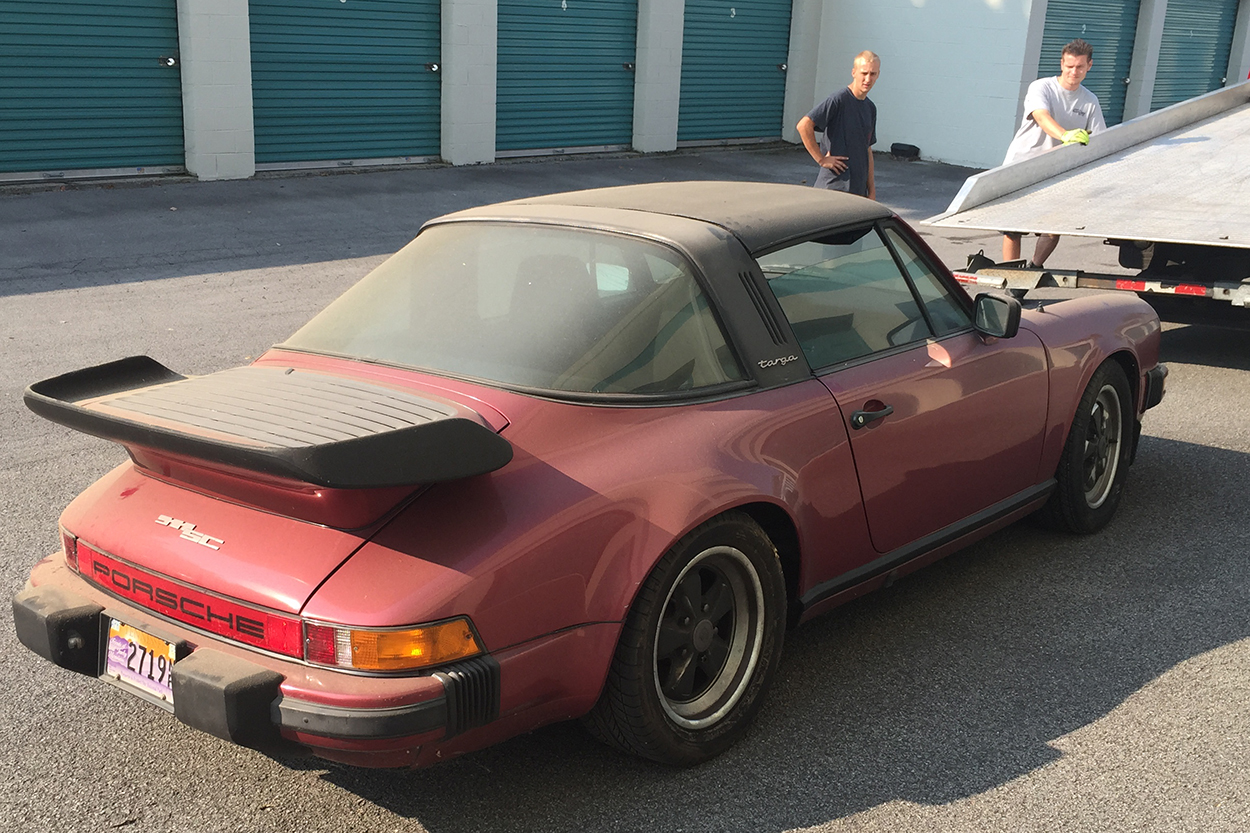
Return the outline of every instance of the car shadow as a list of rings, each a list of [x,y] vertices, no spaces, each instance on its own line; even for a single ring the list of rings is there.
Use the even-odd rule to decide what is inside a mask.
[[[1250,370],[1250,310],[1237,309],[1241,316],[1233,321],[1233,325],[1228,324],[1215,326],[1197,325],[1166,328],[1162,334],[1161,359],[1165,362],[1174,362],[1237,370]]]
[[[632,759],[597,744],[572,723],[553,726],[434,768],[417,772],[329,769],[321,777],[432,831],[543,830],[637,830],[663,817],[669,830],[777,831],[823,824],[896,800],[936,805],[978,795],[1063,757],[1053,741],[1102,719],[1151,681],[1190,658],[1250,636],[1246,611],[1250,573],[1237,520],[1250,512],[1250,496],[1238,485],[1250,481],[1250,455],[1146,436],[1117,519],[1097,536],[1077,537],[1047,531],[1025,521],[789,634],[779,675],[752,732],[726,755],[692,770],[676,770]],[[1213,483],[1213,470],[1229,475]],[[1194,525],[1200,514],[1214,522]]]

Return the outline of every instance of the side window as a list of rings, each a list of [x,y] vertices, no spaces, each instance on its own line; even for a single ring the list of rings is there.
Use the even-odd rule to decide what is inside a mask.
[[[919,256],[903,236],[895,229],[886,229],[886,235],[901,260],[921,299],[936,335],[941,336],[969,327],[971,322],[967,312]]]
[[[878,232],[869,227],[797,244],[759,258],[760,266],[790,323],[811,367],[820,368],[848,361],[876,352],[930,337],[931,333],[907,282]]]

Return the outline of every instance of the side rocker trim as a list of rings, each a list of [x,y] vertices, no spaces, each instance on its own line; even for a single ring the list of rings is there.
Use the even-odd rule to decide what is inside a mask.
[[[805,610],[836,594],[895,569],[914,559],[947,545],[961,537],[993,523],[1030,504],[1046,498],[1058,485],[1053,478],[995,504],[968,518],[953,524],[812,588],[800,600],[800,604]]]

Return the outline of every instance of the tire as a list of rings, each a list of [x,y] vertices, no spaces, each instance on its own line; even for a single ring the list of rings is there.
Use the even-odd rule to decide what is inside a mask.
[[[786,590],[776,549],[761,528],[747,514],[731,513],[710,520],[686,535],[658,562],[646,580],[627,616],[601,698],[583,722],[597,738],[626,752],[671,765],[690,766],[722,753],[744,734],[760,706],[781,654],[785,626]]]
[[[1127,378],[1121,366],[1113,360],[1107,360],[1094,373],[1080,401],[1064,447],[1056,475],[1057,487],[1042,512],[1049,526],[1085,535],[1098,531],[1110,521],[1120,502],[1132,452],[1133,403]]]

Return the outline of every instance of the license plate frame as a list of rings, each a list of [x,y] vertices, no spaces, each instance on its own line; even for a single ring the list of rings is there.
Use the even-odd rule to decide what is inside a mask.
[[[105,616],[101,678],[129,692],[170,711],[174,709],[172,682],[173,666],[181,656],[182,643],[168,640],[147,627],[134,625],[113,616]]]

